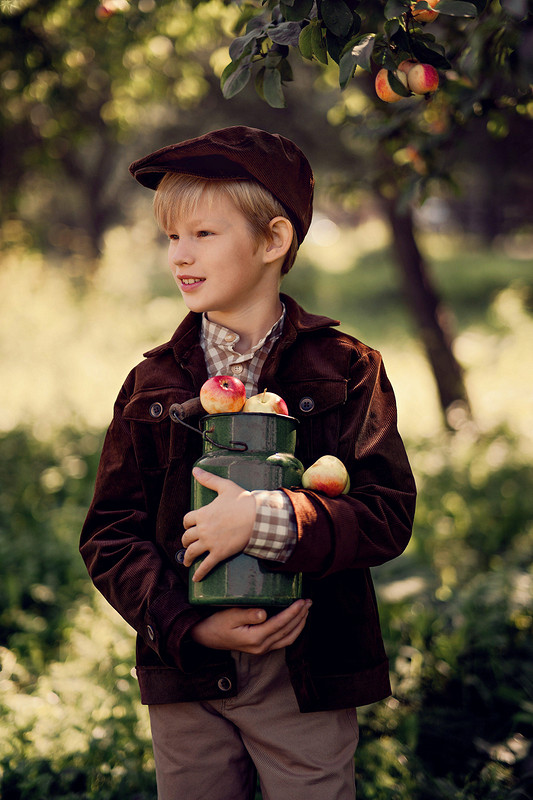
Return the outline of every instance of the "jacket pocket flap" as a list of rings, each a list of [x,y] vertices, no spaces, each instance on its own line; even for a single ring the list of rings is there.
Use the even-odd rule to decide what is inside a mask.
[[[124,418],[129,421],[152,423],[160,422],[168,417],[170,407],[175,403],[182,403],[192,398],[194,393],[182,389],[178,387],[161,387],[160,389],[156,388],[136,393],[125,407],[124,412]]]
[[[299,416],[314,416],[344,404],[347,398],[347,380],[318,379],[311,381],[299,381],[286,385],[284,398],[289,406],[289,413]]]

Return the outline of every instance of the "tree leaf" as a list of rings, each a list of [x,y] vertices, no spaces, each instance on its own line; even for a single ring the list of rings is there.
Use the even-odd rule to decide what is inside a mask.
[[[267,69],[271,69],[278,68],[280,63],[282,59],[282,55],[278,52],[272,49],[266,53],[264,65]]]
[[[446,15],[464,17],[476,17],[478,13],[476,6],[472,3],[461,0],[441,0],[433,9]]]
[[[313,54],[320,63],[327,65],[328,63],[327,49],[323,37],[321,28],[319,24],[312,24],[312,44]]]
[[[282,83],[290,82],[294,80],[292,68],[290,63],[287,58],[282,58],[282,59],[278,68],[280,72],[281,76]]]
[[[276,108],[281,108],[285,107],[285,101],[281,81],[281,75],[278,69],[267,69],[265,71],[263,83],[263,90],[265,99],[270,106]]]
[[[369,72],[371,71],[371,60],[376,38],[376,34],[373,33],[367,34],[362,37],[357,37],[351,50],[351,53],[355,60],[356,65],[364,69]]]
[[[408,4],[404,3],[400,0],[388,0],[385,7],[384,12],[385,18],[388,19],[398,18],[402,16],[407,10]]]
[[[257,31],[252,31],[240,37],[235,38],[230,44],[229,51],[230,56],[233,61],[237,61],[246,51],[250,52],[252,48],[252,43],[258,38],[259,32]]]
[[[392,71],[388,70],[387,75],[389,85],[394,92],[399,95],[403,97],[407,97],[411,96],[410,90],[403,85],[403,84],[396,76]]]
[[[265,67],[261,67],[257,72],[255,77],[254,84],[256,92],[262,100],[266,100],[265,99],[263,88],[263,84],[265,69]]]
[[[280,9],[283,16],[287,21],[300,21],[308,17],[311,12],[313,5],[313,0],[292,0],[292,2],[280,2]]]
[[[399,31],[400,27],[400,23],[397,18],[393,18],[386,21],[384,26],[386,35],[390,39]]]
[[[307,59],[312,60],[313,54],[313,46],[312,42],[313,38],[313,25],[309,24],[301,30],[298,43],[299,49],[303,57]]]
[[[321,7],[321,15],[325,25],[333,34],[339,37],[348,37],[352,28],[353,20],[352,13],[350,9],[343,0],[322,0]]]
[[[431,47],[417,39],[412,41],[412,51],[414,56],[420,61],[431,65],[438,69],[450,69],[450,63],[441,53],[437,52]]]
[[[389,47],[379,43],[374,48],[372,56],[374,62],[379,66],[385,68],[390,72],[396,70],[397,65]]]
[[[394,44],[396,54],[400,51],[405,51],[409,54],[410,46],[410,40],[404,28],[400,25],[398,29],[394,34],[389,36],[389,41]]]
[[[223,72],[221,78],[221,82],[222,92],[225,99],[230,99],[240,92],[247,84],[251,75],[251,63],[243,63],[235,65],[233,61]],[[227,70],[234,65],[235,70]]]
[[[339,84],[341,89],[345,89],[347,85],[352,78],[357,67],[357,62],[351,50],[349,50],[340,58],[339,65]]]
[[[266,29],[266,33],[272,41],[278,44],[292,46],[298,46],[301,29],[300,23],[296,22],[285,22],[277,25],[269,25]]]

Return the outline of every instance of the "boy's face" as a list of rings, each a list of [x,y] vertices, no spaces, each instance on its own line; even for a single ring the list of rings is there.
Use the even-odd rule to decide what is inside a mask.
[[[168,260],[171,271],[188,308],[196,313],[209,312],[210,319],[227,324],[232,318],[257,307],[258,303],[272,302],[272,285],[277,298],[277,287],[279,279],[279,269],[273,265],[265,263],[264,254],[267,244],[254,242],[244,216],[229,199],[222,196],[214,196],[209,200],[203,197],[190,217],[173,219],[171,230],[166,231],[169,238]]]

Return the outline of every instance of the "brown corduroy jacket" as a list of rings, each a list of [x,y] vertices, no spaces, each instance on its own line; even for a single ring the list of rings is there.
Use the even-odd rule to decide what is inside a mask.
[[[288,310],[283,333],[264,364],[259,385],[284,397],[291,415],[300,419],[296,455],[306,467],[325,454],[337,455],[346,465],[352,482],[349,494],[333,498],[304,489],[285,490],[295,510],[299,542],[286,564],[267,562],[270,569],[304,573],[304,596],[314,600],[304,631],[285,654],[299,706],[303,712],[364,705],[386,697],[390,692],[388,665],[382,639],[370,569],[401,554],[410,539],[415,504],[415,484],[397,427],[394,395],[378,352],[336,329],[333,319],[308,314],[288,296],[281,296]],[[143,703],[151,704],[230,697],[238,692],[234,662],[229,652],[210,650],[194,643],[189,634],[191,627],[210,611],[187,603],[187,569],[177,561],[183,532],[182,517],[189,510],[191,467],[201,453],[201,436],[170,419],[169,406],[197,397],[207,374],[199,337],[201,316],[190,313],[169,342],[153,350],[128,376],[116,401],[114,417],[105,440],[93,498],[81,536],[80,550],[95,586],[137,632],[137,673]],[[199,422],[193,417],[186,421],[194,426]]]

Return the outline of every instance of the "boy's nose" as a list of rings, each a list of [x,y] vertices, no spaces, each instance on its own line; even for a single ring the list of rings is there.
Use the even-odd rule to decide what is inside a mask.
[[[180,242],[173,245],[170,257],[170,262],[172,266],[177,267],[184,265],[193,263],[194,258],[189,248],[185,247],[184,243]]]

